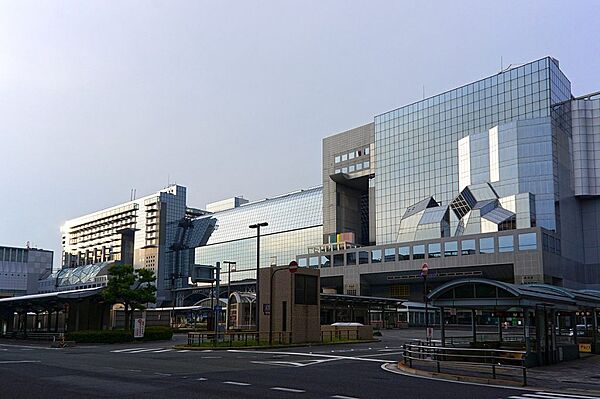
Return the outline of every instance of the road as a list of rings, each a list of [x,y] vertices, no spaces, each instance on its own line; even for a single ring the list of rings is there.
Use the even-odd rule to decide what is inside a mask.
[[[436,381],[396,374],[383,370],[382,365],[399,360],[399,339],[383,339],[382,342],[370,344],[322,346],[255,351],[251,350],[193,351],[172,349],[173,342],[165,342],[118,345],[80,345],[74,348],[56,349],[21,341],[0,341],[0,398],[65,398],[234,398],[334,398],[339,399],[358,398],[362,399],[399,398],[499,399],[504,398],[565,398],[580,399],[572,396],[560,396],[528,391]]]

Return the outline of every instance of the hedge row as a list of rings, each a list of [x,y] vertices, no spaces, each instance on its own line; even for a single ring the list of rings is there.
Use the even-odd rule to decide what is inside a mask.
[[[114,330],[92,330],[71,332],[67,334],[67,340],[74,341],[80,343],[118,343],[131,342],[135,340],[140,341],[170,340],[173,335],[172,329],[168,327],[156,326],[151,327],[147,327],[143,338],[139,339],[134,339],[133,335],[133,331],[128,331],[120,329]]]

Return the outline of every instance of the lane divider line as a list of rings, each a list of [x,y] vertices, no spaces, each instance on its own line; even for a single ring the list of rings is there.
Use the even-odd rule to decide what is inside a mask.
[[[269,389],[274,390],[287,392],[296,393],[304,393],[307,391],[303,390],[290,388],[280,387],[272,387]]]

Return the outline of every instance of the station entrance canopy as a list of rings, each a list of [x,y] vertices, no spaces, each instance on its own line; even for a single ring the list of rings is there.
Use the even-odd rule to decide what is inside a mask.
[[[537,364],[546,364],[578,357],[580,352],[600,352],[598,324],[598,312],[600,308],[600,291],[588,290],[576,290],[544,284],[519,285],[486,279],[473,278],[456,280],[447,283],[437,288],[427,295],[432,305],[440,308],[442,347],[453,340],[445,338],[445,323],[455,310],[471,310],[471,334],[468,344],[473,347],[513,346],[520,345],[530,354]],[[477,334],[477,326],[484,316],[483,311],[488,322],[497,323],[497,334]],[[518,319],[516,325],[511,323],[509,330],[507,319]]]

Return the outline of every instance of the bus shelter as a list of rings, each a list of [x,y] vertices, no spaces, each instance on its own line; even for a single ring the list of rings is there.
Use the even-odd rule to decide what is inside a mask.
[[[427,296],[433,306],[439,308],[440,314],[441,346],[465,346],[477,348],[502,348],[523,350],[527,352],[528,365],[541,365],[554,363],[579,357],[581,352],[600,353],[598,321],[600,306],[600,292],[591,290],[575,290],[544,284],[519,285],[486,279],[459,279],[447,283],[434,290]],[[462,341],[446,337],[445,327],[457,310],[469,310],[471,314],[471,335]],[[495,324],[497,328],[495,333],[479,334],[477,330],[483,319]]]

